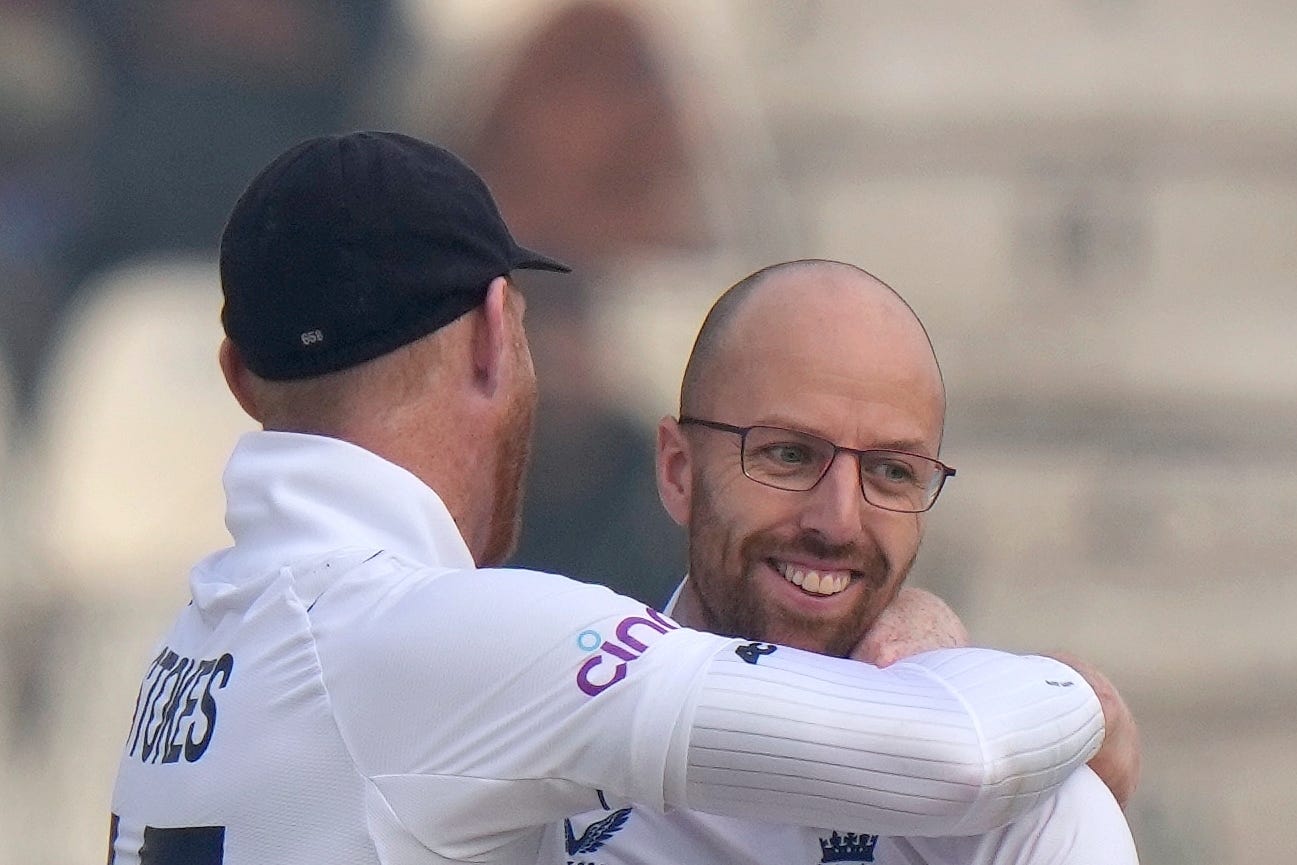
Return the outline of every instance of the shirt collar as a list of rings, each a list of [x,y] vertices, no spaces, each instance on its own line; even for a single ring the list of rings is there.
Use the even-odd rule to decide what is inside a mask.
[[[687,572],[685,576],[681,581],[671,595],[661,612],[669,616],[673,615],[675,608],[686,585],[689,578]]]
[[[242,573],[252,576],[342,548],[384,550],[418,564],[471,569],[476,565],[448,510],[436,492],[408,471],[360,447],[338,439],[296,433],[256,431],[242,435],[227,466],[223,480],[227,498],[226,524],[236,544],[215,563],[225,578]]]

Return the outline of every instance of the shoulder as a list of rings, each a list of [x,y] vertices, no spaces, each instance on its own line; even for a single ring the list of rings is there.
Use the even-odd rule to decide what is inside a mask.
[[[619,627],[636,632],[635,622],[646,621],[659,630],[675,629],[675,625],[640,602],[597,585],[582,583],[557,574],[516,568],[456,569],[417,566],[393,556],[379,556],[328,589],[318,599],[311,614],[318,640],[354,653],[385,658],[433,656],[440,658],[465,654],[523,651],[529,654],[548,646],[575,641],[584,631],[616,631]]]

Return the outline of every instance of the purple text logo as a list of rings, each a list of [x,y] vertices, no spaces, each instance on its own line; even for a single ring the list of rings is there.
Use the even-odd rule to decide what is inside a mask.
[[[615,639],[604,640],[598,632],[591,630],[582,631],[577,637],[577,646],[586,652],[597,652],[582,664],[577,673],[577,684],[581,691],[590,696],[595,696],[625,678],[628,664],[644,653],[656,636],[680,627],[652,609],[646,607],[644,616],[630,616],[620,621],[615,628]]]

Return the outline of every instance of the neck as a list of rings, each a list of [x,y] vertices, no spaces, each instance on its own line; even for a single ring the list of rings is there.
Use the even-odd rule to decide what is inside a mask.
[[[481,429],[480,418],[466,423],[460,419],[468,413],[453,406],[449,410],[435,411],[400,405],[367,415],[368,420],[338,436],[350,441],[407,470],[436,492],[445,505],[476,562],[480,563],[489,541],[495,504],[493,484],[489,480],[495,476],[495,461],[498,457],[491,443],[494,439],[491,435],[465,434],[465,429]]]
[[[704,607],[695,582],[692,578],[686,578],[671,614],[673,619],[682,625],[698,630],[710,630],[709,624],[706,619]]]

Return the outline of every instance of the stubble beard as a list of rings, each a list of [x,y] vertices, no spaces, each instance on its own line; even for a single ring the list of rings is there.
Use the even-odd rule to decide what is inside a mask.
[[[876,547],[866,548],[856,544],[829,545],[817,534],[804,532],[790,537],[772,530],[757,530],[743,538],[736,539],[718,515],[705,481],[695,476],[689,530],[690,579],[699,592],[706,630],[727,636],[777,643],[832,656],[847,657],[903,582],[914,561],[914,557],[896,574],[887,556]],[[797,558],[798,552],[817,558],[851,561],[857,573],[848,591],[855,593],[850,606],[822,617],[784,608],[762,591],[756,570],[769,558]]]
[[[499,431],[496,451],[498,455],[494,479],[494,506],[482,566],[498,565],[506,562],[516,549],[521,527],[521,511],[524,493],[524,483],[530,456],[536,406],[536,391],[533,387],[519,395],[510,408]]]

